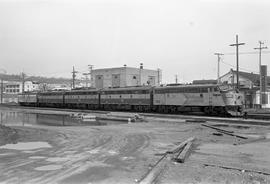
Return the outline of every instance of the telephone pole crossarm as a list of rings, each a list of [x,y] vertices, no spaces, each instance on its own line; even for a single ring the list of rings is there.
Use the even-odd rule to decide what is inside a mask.
[[[236,35],[236,43],[234,44],[230,44],[230,46],[235,46],[236,48],[236,61],[237,75],[237,88],[239,91],[239,46],[241,45],[245,45],[245,43],[239,43],[238,40],[238,35]]]

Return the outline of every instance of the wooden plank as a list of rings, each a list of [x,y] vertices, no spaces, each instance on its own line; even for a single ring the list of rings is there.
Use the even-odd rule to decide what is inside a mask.
[[[202,124],[201,125],[203,126],[217,130],[221,132],[231,133],[235,133],[232,131],[230,131],[218,128],[210,125]]]
[[[164,155],[164,156],[159,159],[151,169],[149,169],[147,173],[143,175],[141,179],[137,180],[135,180],[137,183],[142,184],[150,184],[157,180],[158,176],[162,173],[167,164],[166,160],[167,156],[167,154]]]
[[[229,131],[217,128],[209,125],[204,124],[200,124],[203,126],[214,129],[221,133],[232,136],[243,139],[248,139],[248,137],[241,136],[233,133],[230,133],[234,131]]]
[[[185,145],[189,142],[191,142],[196,139],[193,137],[191,137],[187,139],[179,144],[177,147],[170,151],[165,152],[169,154],[174,154],[178,152],[185,147]]]
[[[183,150],[178,156],[178,157],[173,159],[173,160],[178,162],[183,163],[185,162],[185,160],[189,154],[191,150],[192,146],[192,141],[191,141],[187,143]]]
[[[222,133],[232,136],[243,139],[248,139],[248,137],[246,137],[235,134],[223,132]]]
[[[225,169],[237,170],[243,172],[243,171],[246,172],[250,172],[266,175],[270,175],[270,173],[269,173],[262,171],[255,170],[245,169],[233,167],[227,166],[218,165],[210,164],[204,164],[204,166],[217,167]]]

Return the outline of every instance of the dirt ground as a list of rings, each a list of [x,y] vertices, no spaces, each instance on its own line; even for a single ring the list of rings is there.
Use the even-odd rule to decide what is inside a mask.
[[[160,183],[222,183],[226,184],[233,183],[270,183],[270,176],[249,171],[247,170],[260,171],[270,173],[270,126],[237,125],[213,122],[208,123],[227,130],[231,130],[240,135],[249,137],[246,140],[223,134],[221,136],[213,135],[217,131],[202,126],[197,122],[193,123],[183,120],[152,118],[148,118],[148,122],[133,123],[104,126],[14,126],[10,127],[0,126],[0,145],[25,142],[46,142],[51,146],[27,150],[16,150],[0,147],[0,183],[124,183],[134,183],[142,177],[161,157],[161,153],[171,150],[189,137],[195,137],[194,145],[190,154],[184,163],[176,163],[169,159],[165,159],[166,165],[155,182]],[[241,171],[237,170],[220,168],[219,165],[243,169]],[[205,166],[205,164],[212,164],[217,166]]]

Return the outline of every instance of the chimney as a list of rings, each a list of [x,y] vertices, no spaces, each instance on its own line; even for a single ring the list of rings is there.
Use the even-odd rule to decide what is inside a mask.
[[[140,63],[140,69],[143,69],[143,63]]]

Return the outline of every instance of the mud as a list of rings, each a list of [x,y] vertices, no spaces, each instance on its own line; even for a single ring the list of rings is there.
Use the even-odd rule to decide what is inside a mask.
[[[1,138],[7,135],[16,135],[15,138],[10,136],[1,142],[1,146],[12,143],[46,142],[51,147],[38,147],[34,149],[24,150],[0,148],[0,181],[4,183],[125,183],[133,183],[144,175],[152,165],[161,158],[163,153],[174,148],[180,143],[190,137],[196,137],[191,153],[183,164],[172,162],[170,159],[166,160],[167,167],[157,179],[157,183],[270,183],[270,177],[262,174],[241,172],[227,169],[209,167],[205,167],[204,164],[210,164],[223,165],[245,169],[260,170],[270,173],[270,128],[261,126],[251,126],[248,128],[239,128],[230,126],[226,128],[244,136],[249,136],[248,141],[225,135],[221,136],[214,136],[215,130],[201,127],[200,123],[196,123],[186,122],[180,118],[178,122],[170,119],[159,121],[149,118],[147,123],[113,124],[106,126],[93,125],[89,126],[52,126],[32,124],[34,126],[14,126],[10,127],[2,126],[0,128]],[[48,122],[53,123],[52,118]],[[217,122],[210,122],[216,125]],[[263,139],[257,139],[263,136]]]

